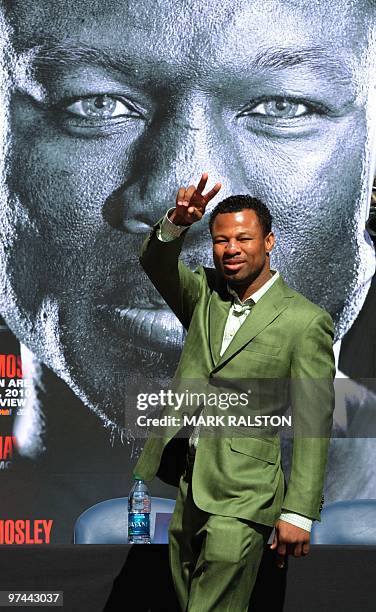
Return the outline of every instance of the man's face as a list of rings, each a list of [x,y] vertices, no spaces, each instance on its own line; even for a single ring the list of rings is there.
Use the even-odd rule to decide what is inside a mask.
[[[5,154],[0,266],[1,292],[0,311],[13,331],[36,355],[58,373],[87,404],[122,426],[131,385],[142,391],[142,380],[168,377],[174,371],[183,338],[181,328],[139,268],[138,253],[142,241],[154,223],[174,201],[177,188],[197,180],[203,170],[223,185],[222,196],[245,192],[264,201],[273,214],[277,243],[271,262],[289,284],[332,313],[338,337],[351,325],[363,302],[374,267],[373,250],[365,232],[373,148],[375,51],[371,45],[372,21],[367,2],[288,0],[234,0],[140,1],[119,0],[46,3],[13,0],[7,13],[9,44],[4,57],[14,78],[9,95],[3,102],[9,129]],[[188,231],[183,259],[191,266],[211,263],[211,241],[206,218]]]
[[[269,269],[269,259],[267,254],[272,250],[274,242],[272,233],[265,235],[261,224],[255,211],[250,209],[245,209],[238,212],[218,214],[215,218],[212,228],[213,254],[214,265],[224,280],[235,287],[246,288],[259,277],[268,273]]]

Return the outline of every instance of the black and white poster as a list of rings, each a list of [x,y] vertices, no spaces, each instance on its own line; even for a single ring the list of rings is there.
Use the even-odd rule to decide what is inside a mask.
[[[134,465],[144,442],[135,436],[129,403],[149,385],[167,385],[175,370],[184,338],[183,329],[141,269],[138,259],[139,247],[155,222],[174,204],[177,188],[197,182],[203,170],[209,173],[209,184],[222,183],[221,197],[247,193],[264,201],[272,212],[277,243],[271,261],[289,285],[329,311],[335,323],[340,390],[335,413],[335,435],[331,443],[325,493],[326,501],[376,497],[375,305],[375,251],[369,221],[376,148],[376,4],[368,0],[322,2],[303,0],[108,0],[104,2],[80,0],[3,0],[1,8],[0,148],[0,478],[1,482],[0,543],[71,543],[75,519],[87,508],[102,500],[129,495]],[[205,220],[190,230],[185,242],[183,260],[192,268],[213,262],[210,234]],[[175,489],[155,480],[151,485],[151,494],[174,499]]]

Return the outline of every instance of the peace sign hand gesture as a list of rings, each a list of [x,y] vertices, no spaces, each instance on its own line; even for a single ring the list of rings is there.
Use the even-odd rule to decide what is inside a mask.
[[[197,186],[191,185],[186,189],[183,187],[179,188],[176,199],[176,207],[169,217],[170,221],[177,225],[186,225],[188,226],[200,220],[204,214],[206,206],[211,199],[218,193],[221,188],[221,184],[217,182],[214,186],[207,194],[203,195],[202,193],[206,185],[208,178],[208,173],[204,172]]]

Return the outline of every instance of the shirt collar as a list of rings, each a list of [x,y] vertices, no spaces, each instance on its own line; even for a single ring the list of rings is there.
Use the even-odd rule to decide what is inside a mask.
[[[280,276],[278,271],[271,270],[273,276],[248,298],[242,302],[239,298],[236,292],[230,287],[227,282],[227,289],[230,294],[234,297],[234,303],[243,306],[250,306],[258,301],[267,291],[274,283],[278,278]]]

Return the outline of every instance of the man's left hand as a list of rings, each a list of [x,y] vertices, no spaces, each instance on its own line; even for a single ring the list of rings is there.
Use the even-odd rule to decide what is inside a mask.
[[[296,557],[304,556],[309,553],[310,545],[310,532],[306,530],[282,520],[278,520],[275,526],[275,531],[273,541],[269,548],[277,551],[277,565],[280,569],[284,567],[285,559],[286,555],[292,554]]]

